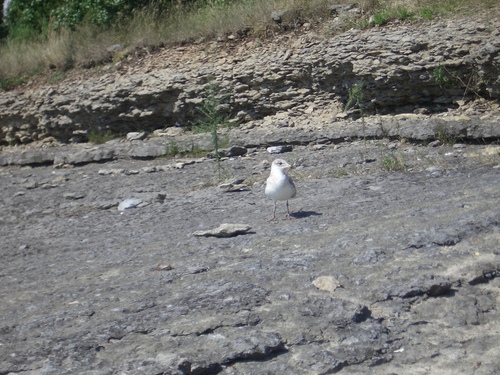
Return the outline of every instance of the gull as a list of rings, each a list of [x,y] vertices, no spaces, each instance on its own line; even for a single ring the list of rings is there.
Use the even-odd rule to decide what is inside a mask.
[[[292,166],[282,159],[277,159],[272,162],[270,175],[266,182],[265,194],[274,201],[274,208],[273,217],[270,221],[275,221],[276,207],[276,202],[285,200],[287,209],[287,218],[290,218],[289,206],[288,205],[288,200],[296,196],[296,188],[291,178],[284,171]]]

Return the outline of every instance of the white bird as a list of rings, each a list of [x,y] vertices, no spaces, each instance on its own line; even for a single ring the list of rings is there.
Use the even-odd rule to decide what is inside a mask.
[[[296,196],[296,188],[291,178],[286,174],[285,170],[291,167],[284,159],[277,159],[272,162],[270,175],[266,182],[265,194],[274,201],[274,208],[273,217],[271,221],[275,220],[276,208],[276,202],[285,200],[287,209],[287,217],[290,218],[289,206],[288,205],[288,200]]]

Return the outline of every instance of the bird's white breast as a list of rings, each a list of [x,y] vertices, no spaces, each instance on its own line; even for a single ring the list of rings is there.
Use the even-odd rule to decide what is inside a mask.
[[[290,177],[285,174],[281,169],[275,168],[277,169],[272,170],[271,174],[267,180],[266,185],[265,191],[266,195],[275,200],[287,200],[294,197],[296,194],[296,189],[293,182]]]

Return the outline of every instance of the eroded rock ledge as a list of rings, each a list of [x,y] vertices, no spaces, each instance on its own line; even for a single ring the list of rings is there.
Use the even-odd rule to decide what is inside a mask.
[[[453,112],[433,116],[410,114],[374,116],[356,120],[338,121],[332,124],[331,117],[324,114],[317,117],[305,116],[296,117],[287,115],[268,116],[263,120],[252,121],[251,130],[246,127],[225,130],[221,137],[229,140],[231,145],[245,149],[266,147],[276,145],[303,146],[348,143],[355,140],[378,139],[404,141],[426,145],[436,142],[440,144],[458,142],[474,144],[484,144],[495,143],[500,140],[500,112],[493,108],[485,114],[470,107],[470,116]],[[81,165],[89,163],[101,163],[114,160],[125,159],[146,160],[170,155],[172,144],[182,153],[190,154],[190,150],[195,149],[207,152],[213,148],[211,135],[186,133],[181,130],[171,136],[167,135],[132,141],[115,139],[98,146],[90,143],[61,145],[54,147],[33,147],[26,146],[14,147],[6,147],[0,154],[0,166],[19,165],[39,166],[44,165]]]
[[[118,71],[78,81],[66,81],[54,86],[0,93],[0,143],[14,145],[53,137],[56,141],[86,141],[89,129],[108,130],[118,134],[137,129],[152,130],[191,123],[197,115],[195,108],[203,99],[207,83],[211,81],[221,95],[229,94],[222,108],[235,119],[248,123],[277,113],[312,114],[322,108],[343,108],[352,86],[362,83],[365,111],[382,113],[444,110],[480,96],[488,100],[500,98],[500,19],[485,21],[464,19],[459,20],[438,21],[423,25],[351,30],[326,40],[309,34],[262,46],[251,42],[240,46],[236,52],[224,50],[216,43],[207,47],[207,51],[191,56],[182,56],[186,51],[182,49],[164,52],[162,65],[154,69],[137,70],[134,74],[123,74]]]

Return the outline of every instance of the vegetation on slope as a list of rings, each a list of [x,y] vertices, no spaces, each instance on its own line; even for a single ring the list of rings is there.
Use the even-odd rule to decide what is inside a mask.
[[[143,48],[150,50],[185,43],[208,40],[233,34],[248,37],[267,39],[279,32],[301,29],[304,24],[319,28],[336,15],[331,11],[333,5],[351,2],[346,0],[115,0],[12,0],[9,5],[9,11],[4,20],[0,20],[0,89],[8,89],[26,81],[30,76],[51,71],[54,78],[63,77],[65,71],[78,67],[88,68],[123,58],[134,49]],[[496,9],[498,0],[392,0],[361,0],[355,3],[361,11],[344,20],[344,28],[356,27],[361,28],[381,26],[391,22],[422,22],[438,17],[473,14]],[[278,10],[286,10],[287,17],[281,25],[273,21],[271,13]],[[323,32],[327,35],[330,31],[326,27]]]

